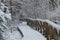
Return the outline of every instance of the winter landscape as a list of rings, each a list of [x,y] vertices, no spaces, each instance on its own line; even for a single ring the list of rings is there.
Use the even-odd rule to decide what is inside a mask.
[[[0,0],[0,40],[60,40],[60,0]]]

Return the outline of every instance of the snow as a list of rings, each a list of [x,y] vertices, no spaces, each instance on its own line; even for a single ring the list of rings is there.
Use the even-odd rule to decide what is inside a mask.
[[[2,36],[4,36],[4,38],[8,38],[6,40],[9,40],[10,39],[10,36],[12,38],[11,40],[13,40],[12,36],[13,37],[13,34],[11,34],[11,32],[8,31],[10,29],[6,26],[6,24],[8,20],[11,20],[12,18],[11,18],[11,13],[8,12],[8,13],[5,13],[3,12],[4,11],[4,7],[6,6],[3,3],[1,3],[1,9],[0,9],[0,28],[1,28],[1,31],[4,31],[2,32]],[[14,36],[17,36],[18,34]],[[18,39],[19,37],[17,38]],[[7,33],[6,33],[7,32]],[[18,33],[18,32],[17,32]],[[14,34],[15,34],[15,33]],[[6,34],[7,34],[7,35]],[[10,34],[11,34],[11,35]],[[9,38],[8,37],[9,37]],[[15,37],[14,38],[15,38]]]
[[[2,3],[1,4],[1,9],[3,12],[5,7],[7,9],[6,12],[7,13],[9,13],[10,12],[8,7],[4,5],[6,4]]]
[[[8,29],[10,29],[3,23],[1,24],[3,28]]]
[[[6,30],[7,31],[3,33],[3,38],[6,40],[21,40],[21,36],[19,32],[17,30],[12,32],[11,34],[11,32]]]
[[[5,13],[4,12],[0,10],[0,16],[4,22],[6,21],[4,17]]]
[[[11,13],[7,13],[6,15],[5,13],[5,17],[9,20],[13,19],[11,17]]]
[[[1,4],[0,16],[2,16],[3,20],[7,21],[3,18],[5,17],[9,20],[13,19],[11,17],[11,13],[9,11],[8,7],[6,6],[2,3]],[[3,10],[4,12],[4,8],[7,8],[6,13],[2,12]],[[2,10],[2,11],[1,12],[1,10]]]
[[[24,36],[22,39],[23,40],[46,40],[46,39],[43,35],[29,27],[30,26],[26,25],[26,22],[23,22],[23,23],[19,25],[19,27],[22,32]]]
[[[0,16],[4,22],[6,21],[5,17],[9,20],[13,19],[11,17],[11,13],[7,13],[5,14],[4,12],[0,10]]]
[[[0,22],[3,21],[0,25],[0,28],[3,30],[3,28],[1,26],[2,25],[6,28],[8,29],[6,25],[4,25],[4,22],[6,22],[4,15],[4,14],[0,9],[0,17],[1,21]]]
[[[4,11],[5,6],[2,2],[1,5],[1,10]]]
[[[9,13],[5,14],[4,12],[0,10],[0,18],[2,21],[2,25],[4,25],[7,29],[7,26],[3,23],[6,23],[8,18],[10,21],[11,19],[11,14]],[[7,19],[6,20],[6,18],[7,18]]]
[[[0,16],[5,14],[0,10]]]

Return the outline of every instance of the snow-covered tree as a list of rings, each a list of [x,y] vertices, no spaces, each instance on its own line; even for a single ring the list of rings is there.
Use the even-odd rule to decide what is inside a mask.
[[[0,40],[4,40],[2,34],[3,33],[5,32],[3,31],[10,29],[6,26],[8,25],[7,22],[8,21],[12,19],[11,17],[11,13],[9,11],[7,6],[5,6],[2,2],[1,4],[0,15]],[[4,10],[5,7],[7,10]]]

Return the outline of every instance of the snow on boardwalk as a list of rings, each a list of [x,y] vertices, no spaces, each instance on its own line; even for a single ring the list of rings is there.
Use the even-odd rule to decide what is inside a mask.
[[[26,22],[21,23],[23,24],[19,24],[19,27],[22,32],[24,36],[22,39],[23,40],[46,40],[46,39],[43,35],[36,31],[32,29],[27,25],[26,26]]]

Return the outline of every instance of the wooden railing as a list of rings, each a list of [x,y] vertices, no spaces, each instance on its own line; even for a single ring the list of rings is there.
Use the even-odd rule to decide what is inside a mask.
[[[28,19],[27,20],[27,25],[28,25],[35,30],[36,30],[44,35],[47,39],[48,40],[60,40],[60,30],[59,30],[54,27],[53,28],[53,24],[52,26],[51,23],[41,20]],[[53,23],[53,22],[52,21],[52,23]],[[54,24],[55,24],[55,23],[54,22]],[[56,23],[56,25],[57,25],[57,24]]]

